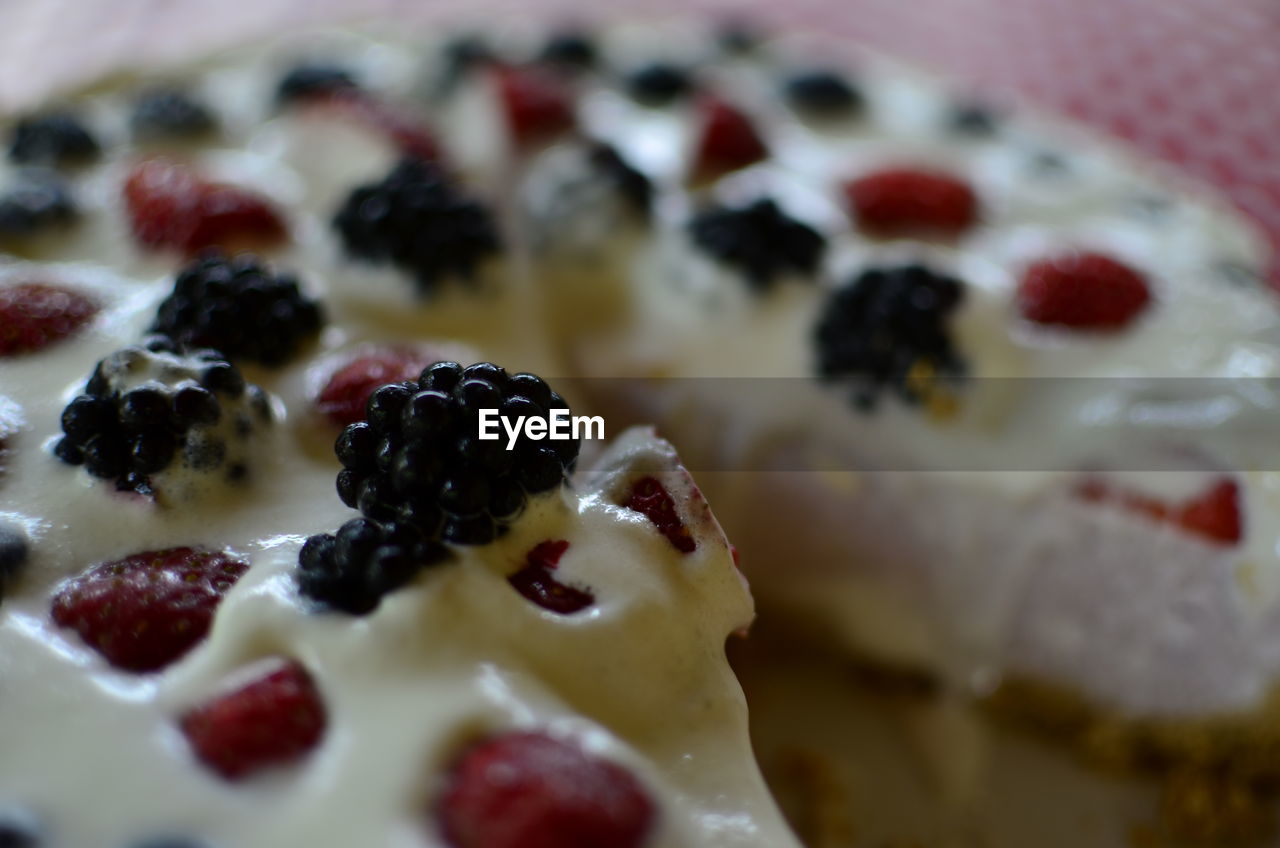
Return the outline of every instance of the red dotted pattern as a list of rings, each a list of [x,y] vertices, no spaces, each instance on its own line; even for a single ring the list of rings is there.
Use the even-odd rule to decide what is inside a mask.
[[[202,47],[229,43],[302,23],[360,17],[389,18],[398,23],[451,16],[474,20],[528,20],[536,14],[554,20],[588,14],[747,17],[780,29],[801,29],[862,42],[933,67],[979,87],[1023,98],[1102,128],[1220,188],[1241,209],[1258,221],[1280,250],[1280,5],[1274,0],[808,0],[777,2],[730,0],[611,0],[606,9],[577,0],[284,0],[123,0],[88,4],[80,0],[10,0],[0,8],[0,103],[28,102],[45,88],[92,76],[114,66],[148,57],[179,59]]]

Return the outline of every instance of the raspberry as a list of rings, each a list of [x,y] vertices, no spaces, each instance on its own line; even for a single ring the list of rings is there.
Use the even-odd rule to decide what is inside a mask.
[[[535,732],[510,732],[473,745],[454,765],[436,811],[447,842],[457,848],[641,848],[651,830],[656,816],[654,803],[638,780],[618,764],[587,754],[575,745]]]
[[[696,541],[682,520],[676,509],[674,500],[657,478],[645,476],[635,482],[623,506],[646,516],[677,550],[685,554],[693,552],[697,546]]]
[[[29,237],[48,230],[71,223],[77,217],[77,209],[68,188],[54,173],[35,169],[28,169],[20,173],[13,186],[0,195],[0,236],[7,241]]]
[[[216,120],[206,107],[181,88],[162,87],[146,90],[137,97],[130,120],[130,127],[136,138],[149,140],[192,138],[211,132],[216,126]]]
[[[367,402],[373,391],[383,385],[414,379],[430,364],[440,361],[440,357],[424,349],[406,346],[378,348],[349,362],[333,373],[317,397],[316,404],[318,411],[334,423],[343,427],[363,420]]]
[[[731,171],[746,167],[768,157],[768,150],[749,117],[735,107],[715,96],[706,95],[699,102],[702,128],[694,159],[694,172],[699,178],[710,179]]]
[[[45,164],[57,166],[80,163],[97,157],[100,152],[100,145],[76,115],[68,111],[58,111],[39,116],[24,118],[15,125],[9,150],[10,159],[15,162]]]
[[[326,710],[320,693],[306,669],[294,661],[285,666],[192,710],[181,718],[180,725],[198,759],[227,780],[239,780],[270,767],[291,764],[317,746],[325,733],[327,721]]]
[[[1243,518],[1241,509],[1239,484],[1229,477],[1217,480],[1199,494],[1180,503],[1171,504],[1142,493],[1114,488],[1101,480],[1092,477],[1077,487],[1076,494],[1084,500],[1099,503],[1113,502],[1131,512],[1137,513],[1159,522],[1172,524],[1212,544],[1231,546],[1239,544],[1243,537]]]
[[[497,408],[502,416],[548,418],[548,410],[568,408],[564,400],[533,374],[510,375],[492,363],[477,363],[465,369],[453,362],[439,362],[424,371],[418,380],[382,386],[371,395],[366,408],[366,421],[348,426],[336,443],[336,451],[344,469],[338,476],[337,487],[342,501],[377,522],[399,521],[413,526],[429,538],[441,537],[456,544],[488,544],[521,514],[530,496],[549,492],[564,484],[577,459],[579,440],[535,441],[522,433],[511,451],[503,440],[478,440],[477,410]]]
[[[964,372],[964,364],[949,333],[948,322],[962,301],[965,288],[960,281],[916,264],[898,268],[868,269],[829,296],[815,330],[818,375],[828,379],[854,378],[856,403],[865,408],[872,407],[881,391],[892,386],[903,399],[915,403],[923,399],[911,377],[921,373],[956,376]]]
[[[862,110],[864,102],[861,92],[839,73],[823,69],[799,73],[788,80],[785,86],[785,95],[792,108],[806,117],[831,119],[852,117]]]
[[[551,573],[557,566],[560,559],[570,546],[568,541],[561,540],[557,541],[548,540],[537,545],[527,554],[526,565],[507,579],[522,596],[541,607],[555,613],[565,615],[579,611],[594,603],[593,593],[559,583]]]
[[[471,278],[480,262],[499,249],[499,240],[491,212],[481,204],[465,195],[439,167],[416,159],[404,159],[379,183],[359,186],[348,196],[333,222],[349,255],[372,262],[390,262],[413,274],[420,293],[429,294],[445,277]]]
[[[879,171],[848,182],[844,187],[847,201],[854,214],[859,228],[872,235],[890,238],[924,236],[956,237],[975,224],[978,216],[977,197],[967,183],[951,175],[941,172],[908,168],[893,168]]]
[[[535,67],[498,66],[493,69],[499,98],[509,131],[518,146],[524,147],[543,141],[573,128],[576,123],[573,92],[567,81],[559,76]]]
[[[711,207],[698,213],[689,224],[690,233],[695,243],[712,255],[742,271],[751,287],[758,292],[766,291],[778,276],[789,272],[809,277],[816,271],[826,247],[825,239],[814,229],[785,215],[772,199],[762,199],[742,208]]]
[[[208,247],[248,243],[271,245],[283,239],[287,231],[280,214],[267,200],[245,188],[205,180],[188,167],[161,158],[143,162],[134,168],[125,183],[123,193],[134,236],[142,246],[153,249],[172,248],[191,254]]]
[[[161,302],[150,331],[170,337],[183,349],[213,347],[231,359],[252,361],[271,367],[280,366],[295,356],[299,349],[318,334],[324,321],[320,304],[302,295],[295,276],[285,273],[275,274],[251,255],[244,254],[232,259],[214,251],[182,269],[176,277],[172,293]]]
[[[91,320],[99,311],[98,304],[85,295],[70,288],[38,283],[23,283],[0,286],[0,358],[37,352],[49,346],[72,336]]]
[[[156,671],[179,659],[205,637],[222,597],[248,569],[248,563],[229,554],[184,547],[135,554],[123,559],[99,564],[62,585],[53,598],[52,617],[57,625],[73,629],[115,668],[134,672]]]
[[[633,99],[642,104],[653,107],[665,106],[690,93],[693,89],[693,84],[688,72],[675,65],[664,63],[652,63],[639,68],[630,74],[626,82],[627,91]]]
[[[298,585],[301,593],[327,607],[356,615],[365,615],[377,608],[383,596],[407,584],[424,568],[444,561],[448,555],[447,549],[436,541],[428,539],[412,525],[392,523],[380,525],[363,517],[346,522],[335,535],[321,534],[309,537],[299,553]]]
[[[1147,282],[1139,272],[1107,256],[1095,252],[1062,256],[1037,262],[1024,271],[1017,293],[1017,305],[1023,317],[1036,323],[1086,330],[1119,330],[1131,323],[1149,303],[1151,296]]]

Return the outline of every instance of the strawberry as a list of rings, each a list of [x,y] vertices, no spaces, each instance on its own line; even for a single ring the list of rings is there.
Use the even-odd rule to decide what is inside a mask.
[[[696,548],[696,541],[676,511],[674,500],[660,482],[652,477],[644,477],[636,481],[627,500],[623,505],[627,508],[644,514],[671,543],[675,548],[683,553],[693,552]]]
[[[447,843],[457,848],[641,848],[651,830],[655,816],[654,803],[636,779],[618,764],[587,754],[576,745],[533,732],[510,732],[476,744],[464,753],[451,771],[437,810]]]
[[[1155,521],[1171,524],[1212,544],[1230,546],[1238,545],[1243,537],[1243,520],[1238,482],[1229,478],[1221,478],[1197,495],[1180,503],[1168,503],[1146,494],[1125,490],[1116,490],[1097,478],[1090,478],[1077,487],[1076,494],[1084,500],[1097,503],[1114,502],[1129,511],[1143,515]]]
[[[557,581],[551,573],[557,566],[559,561],[571,544],[566,540],[548,540],[538,544],[527,554],[526,565],[508,578],[512,586],[523,596],[537,605],[552,612],[564,615],[576,612],[594,603],[594,597],[590,592],[568,586]]]
[[[269,767],[289,764],[313,749],[322,739],[328,722],[322,698],[309,673],[297,662],[290,663],[192,710],[181,717],[180,726],[197,757],[207,766],[228,780],[238,780]]]
[[[699,100],[699,107],[701,114],[702,134],[695,149],[694,172],[699,178],[710,179],[731,171],[746,167],[768,157],[768,150],[748,115],[716,96],[706,95]]]
[[[977,197],[968,184],[955,176],[937,171],[903,167],[881,170],[847,182],[844,187],[847,202],[860,229],[867,233],[881,237],[939,236],[948,238],[957,236],[975,224],[978,216]]]
[[[72,628],[114,667],[136,673],[158,670],[181,658],[206,635],[220,599],[248,569],[248,563],[228,553],[182,547],[136,554],[119,560],[102,563],[61,585],[52,602],[52,618],[59,626]]]
[[[21,283],[12,285],[0,286],[0,357],[8,357],[37,352],[52,344],[72,336],[99,312],[98,304],[84,294],[68,288],[40,283]]]
[[[542,68],[505,66],[493,68],[499,98],[508,128],[518,146],[528,146],[573,128],[576,123],[573,92],[566,79]]]
[[[189,167],[162,159],[151,159],[137,165],[126,180],[123,193],[134,236],[141,245],[153,249],[174,248],[191,255],[206,247],[231,246],[243,243],[272,244],[286,237],[286,228],[280,215],[267,200],[245,188],[205,180]]]
[[[1094,253],[1083,253],[1062,256],[1037,262],[1024,271],[1017,293],[1017,303],[1022,316],[1033,322],[1087,330],[1118,330],[1124,328],[1140,314],[1152,298],[1145,278],[1137,271],[1107,256]]]
[[[404,346],[389,346],[376,349],[349,362],[334,373],[319,394],[316,401],[317,409],[334,423],[342,427],[364,420],[367,401],[375,389],[387,384],[416,379],[425,368],[442,358],[423,349]]]

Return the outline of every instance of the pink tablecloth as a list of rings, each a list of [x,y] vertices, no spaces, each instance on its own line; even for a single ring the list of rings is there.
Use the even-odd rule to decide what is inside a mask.
[[[539,15],[553,18],[637,14],[741,14],[771,26],[803,28],[851,38],[938,68],[972,84],[1030,100],[1102,127],[1216,185],[1263,226],[1280,250],[1280,2],[1276,0],[787,0],[783,2],[736,2],[732,0],[468,0],[43,0],[0,0],[0,108],[30,102],[48,89],[89,77],[120,64],[152,59],[175,60],[203,48],[310,22],[369,17],[426,20],[452,15],[493,20]]]

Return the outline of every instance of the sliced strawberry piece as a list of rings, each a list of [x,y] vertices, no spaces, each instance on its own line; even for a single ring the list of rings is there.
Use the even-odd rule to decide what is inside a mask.
[[[576,124],[573,89],[567,79],[543,68],[499,66],[493,69],[499,98],[508,128],[518,146],[527,146],[572,129]]]
[[[564,553],[568,550],[570,543],[564,540],[549,540],[538,544],[527,555],[526,566],[508,578],[511,584],[522,596],[541,607],[555,613],[566,615],[579,611],[593,604],[595,599],[592,593],[559,583],[551,573],[557,566]]]
[[[1168,503],[1146,494],[1111,487],[1097,478],[1089,478],[1077,487],[1075,494],[1085,500],[1097,503],[1115,503],[1127,510],[1163,523],[1170,523],[1213,544],[1232,546],[1240,543],[1243,537],[1243,520],[1238,482],[1229,478],[1222,478],[1197,495],[1180,503]]]
[[[52,617],[57,625],[73,629],[116,668],[134,672],[159,670],[183,656],[206,635],[222,597],[248,569],[248,563],[228,553],[183,547],[135,554],[124,559],[102,563],[62,585],[53,599]]]
[[[21,283],[13,285],[0,286],[0,358],[37,352],[52,344],[72,336],[100,311],[98,304],[86,295],[69,288],[39,283]]]
[[[707,95],[699,99],[702,133],[695,149],[694,172],[699,178],[710,179],[731,171],[743,168],[765,159],[770,153],[750,118],[736,107],[715,96]]]
[[[325,95],[309,97],[306,102],[309,107],[330,111],[384,136],[405,156],[428,161],[440,161],[441,151],[435,133],[422,121],[405,111],[375,98],[357,88],[343,88]]]
[[[417,378],[424,368],[444,358],[423,349],[405,346],[379,348],[350,361],[333,374],[319,394],[316,401],[317,409],[336,425],[345,426],[363,420],[368,399],[375,389],[388,384]]]
[[[126,180],[123,191],[134,235],[142,246],[155,249],[172,248],[190,254],[212,246],[234,246],[247,243],[262,245],[274,244],[284,238],[287,232],[281,216],[266,199],[244,188],[205,180],[189,167],[161,159],[152,159],[137,165]]]
[[[645,477],[636,481],[624,506],[645,515],[670,542],[678,550],[686,554],[696,550],[696,541],[678,514],[672,497],[658,480],[652,477]]]
[[[653,827],[656,806],[638,780],[618,764],[587,754],[575,745],[534,732],[511,732],[480,743],[466,751],[451,771],[437,811],[446,840],[456,848],[641,848]]]
[[[266,768],[292,763],[314,748],[322,740],[327,724],[326,710],[320,693],[306,669],[296,662],[291,663],[192,710],[182,717],[180,725],[196,755],[204,764],[228,780],[242,779]]]
[[[1024,272],[1017,294],[1017,304],[1022,315],[1032,322],[1089,330],[1119,330],[1131,323],[1148,305],[1151,295],[1146,279],[1137,271],[1107,256],[1095,253],[1082,253],[1048,259],[1033,264]]]
[[[844,190],[848,204],[860,229],[865,232],[879,237],[958,236],[977,222],[978,204],[976,195],[965,181],[944,172],[913,168],[891,168],[869,174],[845,183]]]

